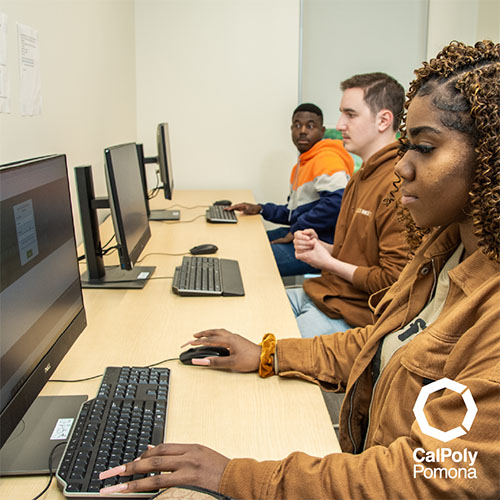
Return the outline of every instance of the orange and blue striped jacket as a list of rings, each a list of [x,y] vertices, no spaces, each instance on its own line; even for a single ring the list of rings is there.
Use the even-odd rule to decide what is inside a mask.
[[[310,228],[314,229],[321,240],[332,243],[344,189],[354,170],[354,162],[352,157],[344,148],[341,140],[323,139],[315,144],[312,148],[300,155],[297,163],[292,170],[290,182],[290,194],[285,205],[270,203],[262,204],[262,216],[268,221],[289,226],[292,233],[298,230]]]

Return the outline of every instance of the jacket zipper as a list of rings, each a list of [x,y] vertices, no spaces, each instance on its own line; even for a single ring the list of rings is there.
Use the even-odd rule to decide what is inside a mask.
[[[350,401],[350,405],[348,421],[348,427],[349,437],[350,437],[353,448],[353,453],[356,454],[357,452],[357,447],[354,440],[352,433],[352,426],[351,421],[353,410],[353,399],[355,391],[356,391],[359,380],[357,380],[354,385],[351,392]]]
[[[292,206],[293,204],[294,199],[296,195],[296,187],[298,180],[300,165],[300,154],[298,157],[297,163],[297,167],[296,171],[292,185],[292,189],[290,197],[289,206]],[[292,211],[294,210],[290,209],[289,208],[288,221],[290,223],[291,223]]]
[[[369,434],[371,423],[372,404],[374,399],[376,389],[379,381],[382,375],[382,370],[378,376],[372,390],[372,396],[370,401],[368,417],[368,426],[366,431],[363,445],[363,449],[365,449],[366,443],[367,438]],[[434,258],[432,258],[431,263],[433,271],[434,279],[433,286],[427,302],[427,305],[431,301],[437,286],[437,279]],[[381,342],[386,338],[384,337]]]

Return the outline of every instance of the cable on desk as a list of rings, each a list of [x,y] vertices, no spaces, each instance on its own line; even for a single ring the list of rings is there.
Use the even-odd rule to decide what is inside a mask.
[[[205,214],[201,214],[194,218],[189,220],[167,221],[158,221],[156,222],[161,222],[165,224],[175,224],[186,223],[190,223],[200,218],[205,217]]]
[[[189,207],[181,205],[176,203],[172,205],[168,208],[172,208],[177,207],[184,209],[188,209],[203,208],[207,208],[211,206],[212,205],[197,205]]]
[[[54,472],[52,468],[52,463],[53,455],[55,451],[59,446],[67,444],[66,440],[65,442],[61,442],[54,446],[51,451],[49,455],[48,461],[49,477],[48,483],[44,489],[36,496],[31,500],[36,500],[40,498],[49,488],[51,484],[54,477]]]
[[[102,372],[101,374],[80,379],[69,380],[59,379],[49,379],[48,382],[61,383],[74,383],[87,381],[95,379],[103,376]],[[179,360],[179,356],[174,358],[169,358],[159,361],[155,363],[144,366],[143,368],[148,368],[157,366],[163,363],[164,363],[172,361]]]
[[[189,255],[190,253],[191,252],[177,253],[170,253],[156,252],[152,252],[146,254],[136,261],[136,263],[140,263],[146,258],[153,255],[173,256],[180,256]]]

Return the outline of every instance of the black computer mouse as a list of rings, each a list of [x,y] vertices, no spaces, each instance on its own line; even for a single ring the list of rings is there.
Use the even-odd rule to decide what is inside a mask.
[[[215,253],[218,249],[219,248],[215,245],[211,244],[202,244],[194,247],[189,250],[192,255],[209,254]]]
[[[198,358],[214,357],[229,356],[230,352],[227,348],[216,346],[200,346],[191,348],[186,351],[182,352],[179,357],[182,363],[188,365],[192,365],[192,359],[195,358],[200,359]]]
[[[213,203],[214,206],[231,206],[232,204],[232,202],[228,200],[218,200]]]

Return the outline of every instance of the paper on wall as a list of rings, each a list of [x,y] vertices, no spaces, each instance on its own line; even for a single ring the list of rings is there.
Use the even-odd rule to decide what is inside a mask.
[[[28,26],[17,23],[18,39],[20,78],[21,115],[25,116],[29,116],[41,114],[41,86],[40,63],[40,57],[38,31]]]
[[[6,113],[10,113],[9,87],[9,83],[7,61],[7,26],[8,18],[5,13],[0,12],[0,112]]]

